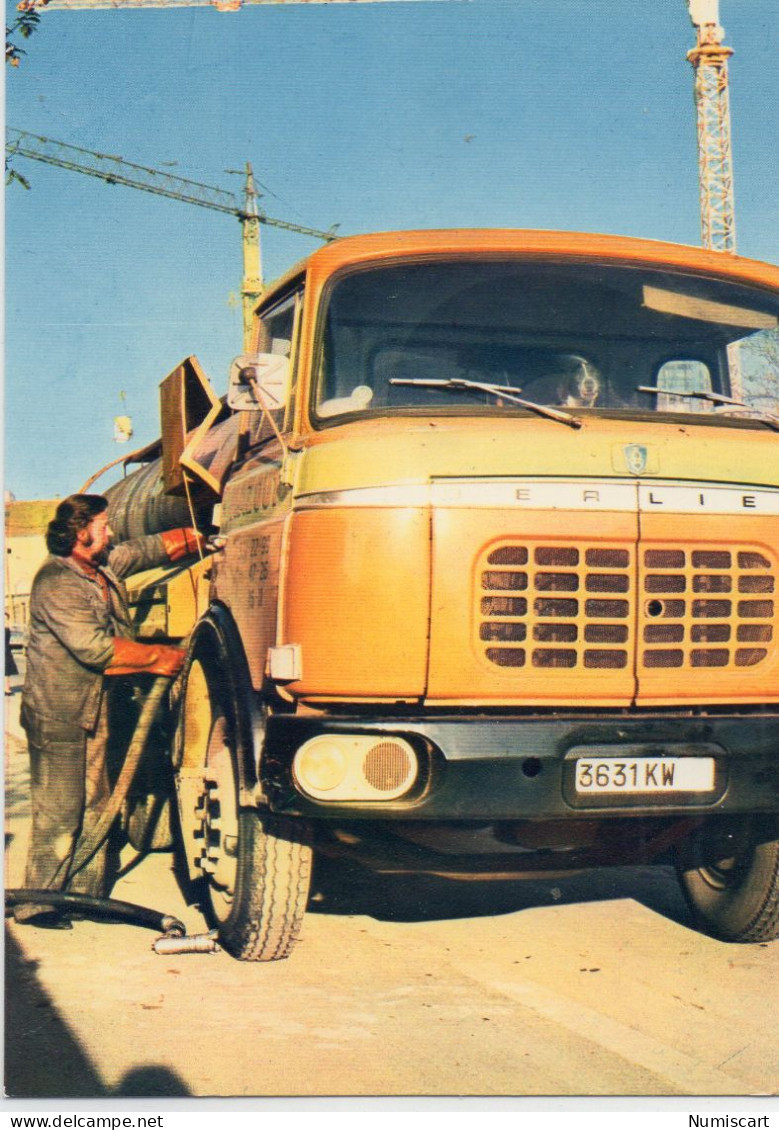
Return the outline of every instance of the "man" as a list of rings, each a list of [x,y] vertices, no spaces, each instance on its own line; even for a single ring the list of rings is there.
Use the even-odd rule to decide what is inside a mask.
[[[186,651],[178,647],[135,642],[125,588],[120,578],[197,552],[204,540],[194,529],[181,529],[128,541],[114,548],[107,512],[108,501],[100,495],[70,495],[60,503],[46,534],[49,555],[34,579],[31,594],[26,677],[22,695],[21,720],[28,737],[31,777],[32,829],[25,879],[27,889],[69,890],[97,896],[104,895],[107,842],[75,874],[71,873],[76,851],[97,824],[110,795],[106,759],[108,736],[106,678],[139,673],[173,676],[181,669]],[[71,921],[49,905],[24,904],[15,908],[16,922],[52,929],[71,929]]]

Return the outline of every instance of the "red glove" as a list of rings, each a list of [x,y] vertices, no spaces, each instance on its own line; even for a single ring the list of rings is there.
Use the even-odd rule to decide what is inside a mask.
[[[181,528],[163,532],[162,536],[164,548],[171,562],[176,562],[188,556],[204,552],[206,545],[206,538],[193,528]]]
[[[183,665],[186,655],[186,649],[170,645],[141,643],[117,636],[114,640],[114,655],[109,665],[103,670],[105,675],[118,676],[142,673],[174,677],[178,673]]]

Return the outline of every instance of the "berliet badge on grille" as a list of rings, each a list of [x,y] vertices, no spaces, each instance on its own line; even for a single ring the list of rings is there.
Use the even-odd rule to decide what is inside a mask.
[[[625,461],[628,471],[633,474],[638,475],[644,472],[647,468],[649,460],[649,451],[646,446],[638,444],[632,444],[624,446],[624,453]]]

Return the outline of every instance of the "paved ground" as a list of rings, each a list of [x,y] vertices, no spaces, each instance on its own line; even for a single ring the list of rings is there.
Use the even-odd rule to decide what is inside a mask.
[[[691,931],[673,875],[667,869],[626,867],[547,882],[465,884],[426,879],[380,879],[359,873],[320,872],[300,943],[288,961],[270,964],[239,964],[225,954],[160,957],[150,949],[156,933],[136,927],[79,921],[71,933],[40,932],[11,923],[7,927],[6,1087],[10,1096],[405,1095],[775,1095],[779,1076],[776,1027],[779,945],[728,946]],[[198,909],[184,905],[168,853],[151,855],[119,882],[115,896],[177,914],[193,932],[205,928]],[[9,886],[20,884],[27,833],[26,762],[15,717],[16,695],[8,724],[6,837]]]

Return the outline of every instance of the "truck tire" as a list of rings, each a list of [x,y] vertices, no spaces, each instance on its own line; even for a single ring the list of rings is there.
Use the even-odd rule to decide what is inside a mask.
[[[724,941],[750,943],[771,941],[779,935],[779,839],[761,841],[747,823],[726,839],[721,835],[702,830],[678,848],[675,863],[683,892],[699,926],[706,932]]]
[[[268,961],[287,958],[299,934],[308,899],[311,868],[311,847],[301,839],[295,822],[280,821],[273,817],[262,817],[253,810],[239,812],[239,845],[235,883],[228,915],[222,921],[216,913],[220,942],[234,957],[244,961]]]
[[[240,805],[238,759],[242,754],[235,672],[220,639],[219,625],[205,623],[195,638],[182,691],[177,738],[180,807],[183,839],[187,850],[197,852],[204,909],[222,945],[231,955],[242,961],[269,961],[284,958],[289,954],[299,932],[308,899],[312,854],[308,825]],[[194,779],[199,783],[195,792],[185,786]]]

